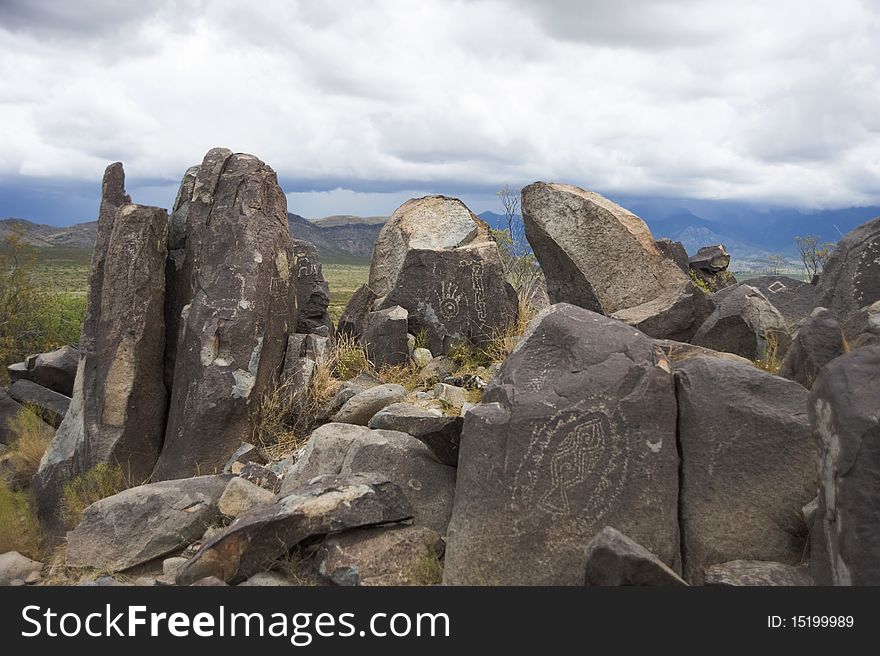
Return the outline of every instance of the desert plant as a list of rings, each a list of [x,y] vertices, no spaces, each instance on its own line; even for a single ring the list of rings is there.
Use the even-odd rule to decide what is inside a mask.
[[[424,327],[416,333],[414,341],[414,348],[429,348],[429,336],[428,332]]]
[[[777,374],[781,366],[781,360],[779,352],[779,344],[777,332],[771,331],[767,331],[764,335],[764,342],[763,357],[754,361],[756,367],[773,374]]]
[[[26,492],[11,490],[0,480],[0,554],[9,551],[16,551],[30,558],[40,560],[43,555],[43,543],[40,525],[30,498]]]
[[[35,474],[39,467],[41,459],[53,436],[54,432],[52,428],[42,420],[34,410],[26,405],[9,423],[9,429],[18,436],[8,447],[4,455],[16,456],[24,469],[19,472],[20,475],[29,479]]]
[[[375,369],[367,356],[365,347],[354,338],[346,334],[338,335],[330,355],[332,373],[338,380],[349,380],[361,373],[370,373]]]
[[[81,521],[84,510],[90,505],[100,500],[118,493],[129,487],[124,471],[118,464],[99,463],[95,467],[80,475],[65,484],[63,493],[62,514],[65,524],[72,529]]]
[[[802,261],[808,280],[812,280],[822,272],[835,244],[820,242],[820,237],[816,235],[808,235],[806,236],[796,236],[795,239],[796,246]]]
[[[691,280],[704,294],[708,295],[712,293],[711,289],[707,283],[695,273],[693,269],[689,269],[688,273]]]
[[[442,580],[443,566],[437,554],[433,549],[429,549],[424,555],[416,560],[413,564],[410,573],[410,579],[416,585],[427,586],[440,584]]]

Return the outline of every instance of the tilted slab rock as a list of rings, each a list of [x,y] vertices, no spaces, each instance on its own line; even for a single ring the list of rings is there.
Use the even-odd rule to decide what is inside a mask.
[[[89,567],[111,571],[121,571],[180,549],[199,539],[207,527],[222,519],[217,505],[232,476],[216,475],[153,483],[129,489],[101,500],[87,507],[78,526],[68,534],[66,562],[69,567]]]
[[[780,366],[779,375],[799,383],[810,390],[821,369],[831,361],[849,350],[840,326],[833,313],[824,308],[816,308],[810,316],[805,320],[792,338],[792,342]]]
[[[584,584],[590,586],[651,586],[688,585],[679,575],[648,550],[612,527],[605,527],[587,544]]]
[[[60,425],[69,407],[71,399],[59,393],[27,380],[18,380],[9,387],[8,396],[20,404],[29,406],[46,422],[56,428]]]
[[[289,333],[293,327],[296,299],[293,247],[286,216],[286,199],[277,182],[275,171],[255,157],[215,148],[206,155],[195,180],[186,220],[186,256],[181,272],[189,296],[182,312],[165,441],[152,480],[161,480],[220,470],[231,452],[252,434],[255,408],[271,381],[280,374]]]
[[[293,239],[294,255],[296,259],[297,312],[296,333],[317,333],[329,338],[333,332],[333,324],[328,312],[330,298],[329,285],[323,275],[322,267],[317,248],[311,243],[305,240]]]
[[[850,315],[848,319],[844,322],[842,328],[846,339],[851,349],[880,343],[880,300],[862,308],[858,311]]]
[[[680,241],[676,241],[666,238],[655,240],[655,245],[662,255],[676,264],[684,273],[688,273],[689,267],[689,257],[683,245]]]
[[[704,356],[713,357],[736,362],[752,366],[753,362],[735,354],[717,351],[692,344],[679,342],[673,340],[655,339],[654,343],[663,353],[666,357],[670,365],[673,369],[680,363],[690,358]]]
[[[738,559],[767,560],[797,565],[804,554],[805,530],[800,518],[800,510],[814,496],[817,485],[817,453],[806,414],[807,391],[797,383],[772,375],[753,366],[711,357],[696,357],[681,362],[676,369],[679,447],[681,458],[680,518],[685,579],[692,583],[701,584],[704,566]]]
[[[427,410],[407,403],[394,403],[375,414],[368,423],[368,428],[404,432],[423,442],[444,465],[457,466],[461,433],[463,422],[462,417],[444,415],[438,411]]]
[[[737,560],[729,562],[708,566],[705,571],[705,585],[724,586],[808,586],[814,585],[807,567],[764,561]]]
[[[556,584],[579,585],[583,584],[586,544],[605,526],[613,524],[677,571],[680,563],[678,527],[678,455],[676,445],[676,403],[672,375],[657,363],[653,341],[628,325],[569,304],[556,304],[538,314],[485,393],[483,403],[465,413],[458,464],[458,478],[452,519],[449,525],[444,580],[448,584]]]
[[[280,494],[274,502],[257,506],[239,516],[225,529],[205,542],[201,549],[182,567],[176,578],[178,585],[188,585],[208,576],[213,576],[228,582],[234,582],[266,569],[288,550],[308,539],[357,527],[380,525],[406,520],[412,515],[409,505],[398,487],[380,475],[367,473],[348,476],[322,476],[288,494]]]
[[[880,518],[878,514],[878,482],[880,475],[880,345],[862,347],[838,358],[826,366],[816,380],[809,397],[810,420],[818,438],[820,455],[819,504],[812,532],[811,572],[818,585],[880,585]]]
[[[820,276],[817,288],[818,304],[832,310],[842,322],[861,308],[880,300],[880,216],[859,226],[848,233],[840,240],[827,261]]]
[[[73,387],[80,355],[79,350],[72,346],[64,346],[49,352],[29,356],[25,362],[7,367],[11,383],[21,379],[28,380],[68,397],[72,395]]]
[[[403,401],[406,396],[406,390],[399,384],[383,384],[371,387],[362,391],[358,391],[348,399],[332,417],[332,422],[355,424],[366,426],[370,419],[378,412],[389,405]]]

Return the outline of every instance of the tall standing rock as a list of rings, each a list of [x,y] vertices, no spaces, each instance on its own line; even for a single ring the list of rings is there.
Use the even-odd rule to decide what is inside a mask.
[[[823,270],[818,283],[818,304],[835,312],[842,322],[861,308],[880,300],[880,216],[865,223],[846,234],[838,243]]]
[[[840,326],[833,314],[829,310],[819,307],[805,320],[792,338],[792,342],[780,366],[779,375],[799,383],[807,389],[811,388],[820,370],[827,364],[849,350]]]
[[[408,311],[410,333],[416,334],[425,330],[432,353],[444,353],[455,342],[483,343],[516,320],[518,304],[513,288],[506,282],[497,245],[487,226],[459,200],[441,195],[409,200],[397,209],[381,231],[373,252],[368,287],[379,297],[376,309],[385,309],[398,305]]]
[[[235,448],[250,437],[256,407],[264,390],[281,371],[289,332],[293,329],[296,299],[293,245],[287,222],[286,201],[273,170],[254,156],[216,149],[209,151],[197,173],[186,218],[186,252],[181,274],[187,298],[181,316],[173,379],[173,388],[163,449],[153,475],[154,480],[180,478],[220,470]]]
[[[549,297],[552,303],[566,302],[607,315],[614,315],[655,337],[687,341],[710,311],[703,295],[678,266],[659,251],[647,226],[642,219],[598,194],[567,184],[535,182],[522,190],[522,207],[526,234],[546,278]]]
[[[678,521],[678,455],[676,445],[676,402],[672,374],[657,363],[652,340],[628,325],[568,304],[556,304],[538,314],[485,393],[484,402],[465,415],[460,447],[456,492],[448,535],[444,582],[459,585],[527,584],[578,585],[583,583],[587,543],[608,524],[620,529],[674,569],[680,567]]]
[[[101,463],[118,463],[133,481],[145,480],[150,474],[161,447],[167,397],[162,376],[164,345],[164,271],[166,255],[167,214],[164,209],[130,204],[130,198],[125,194],[122,164],[109,165],[104,177],[96,244],[92,260],[87,308],[80,345],[81,355],[70,408],[43,459],[32,484],[40,512],[52,530],[64,484],[73,477]]]
[[[702,584],[705,566],[740,559],[775,561],[798,565],[804,552],[805,532],[799,510],[814,497],[817,484],[817,455],[806,414],[806,390],[798,384],[762,371],[751,365],[706,356],[687,359],[676,365],[679,448],[682,460],[680,502],[680,516],[685,579],[692,583]]]
[[[820,455],[820,484],[819,505],[813,527],[811,573],[818,584],[850,585],[880,585],[880,427],[880,345],[862,347],[838,358],[826,366],[817,378],[809,397],[809,416],[818,438]]]
[[[327,310],[330,302],[329,285],[323,275],[322,267],[317,248],[308,241],[294,239],[293,243],[296,262],[297,310],[296,333],[313,333],[328,337],[332,336],[333,325]]]

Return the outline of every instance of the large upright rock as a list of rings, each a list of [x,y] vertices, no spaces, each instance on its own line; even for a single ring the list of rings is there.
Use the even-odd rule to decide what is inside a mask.
[[[328,312],[330,298],[329,285],[323,275],[323,271],[317,248],[309,241],[294,239],[293,244],[296,262],[297,314],[296,333],[314,333],[329,337],[333,334],[333,325]]]
[[[822,272],[818,284],[818,304],[831,310],[843,321],[861,308],[880,300],[880,216],[865,223],[846,234],[837,244]]]
[[[440,195],[409,200],[397,209],[381,231],[374,249],[368,285],[379,298],[375,309],[384,309],[398,305],[407,310],[410,333],[417,334],[423,330],[427,332],[429,349],[436,354],[446,352],[453,343],[466,341],[480,345],[516,320],[518,304],[513,288],[506,282],[497,245],[487,226],[459,200]]]
[[[719,351],[737,354],[750,360],[765,360],[774,353],[780,357],[784,355],[790,342],[790,337],[786,321],[760,291],[747,285],[741,285],[721,297],[712,313],[700,327],[691,340],[693,344]]]
[[[804,321],[793,337],[792,342],[780,366],[779,375],[799,383],[808,389],[811,388],[820,370],[827,364],[847,351],[848,347],[840,326],[833,313],[822,307],[815,309],[811,315]]]
[[[484,402],[465,414],[458,465],[458,477],[452,519],[449,525],[444,580],[447,584],[583,584],[586,545],[604,527],[610,524],[640,543],[673,569],[680,567],[678,523],[678,455],[676,445],[676,403],[672,374],[656,363],[653,341],[625,324],[568,304],[556,304],[538,314],[485,393]]]
[[[32,485],[41,516],[47,520],[50,531],[57,530],[57,510],[65,481],[101,463],[118,463],[133,481],[145,480],[150,475],[162,442],[166,403],[162,366],[165,341],[164,322],[164,271],[166,255],[167,214],[164,209],[131,204],[124,190],[124,174],[121,163],[109,165],[105,172],[95,248],[91,267],[87,308],[80,345],[81,354],[70,407],[41,463]]]
[[[209,151],[197,173],[186,218],[186,256],[180,272],[186,302],[181,314],[170,407],[164,445],[152,479],[179,478],[220,469],[241,441],[247,441],[253,428],[254,412],[264,390],[281,371],[288,335],[293,329],[296,299],[293,245],[287,223],[286,200],[273,170],[254,156],[217,149]]]
[[[336,330],[337,337],[347,338],[353,341],[359,341],[362,337],[366,328],[370,312],[377,297],[375,292],[365,283],[350,298],[340,317]]]
[[[686,250],[680,241],[674,241],[668,238],[662,238],[655,241],[655,245],[662,255],[676,264],[684,273],[688,273],[689,265],[689,258]]]
[[[659,251],[647,226],[642,219],[598,194],[567,184],[535,182],[522,190],[522,205],[526,234],[546,278],[549,297],[552,303],[566,302],[607,315],[614,315],[654,337],[686,341],[698,327],[710,310],[700,292],[681,269]]]
[[[682,458],[680,501],[680,516],[685,579],[692,583],[702,583],[704,566],[740,559],[775,561],[798,565],[804,552],[805,529],[800,518],[800,509],[813,498],[817,484],[817,456],[806,414],[806,390],[800,385],[748,365],[712,357],[697,357],[681,361],[676,368],[679,448]]]
[[[880,345],[862,347],[838,358],[826,366],[817,379],[809,396],[809,416],[818,438],[820,455],[820,483],[819,506],[813,527],[811,569],[813,577],[818,584],[850,585],[880,585],[880,436]]]

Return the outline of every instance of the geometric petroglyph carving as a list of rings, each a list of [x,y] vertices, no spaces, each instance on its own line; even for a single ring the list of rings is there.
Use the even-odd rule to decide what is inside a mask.
[[[768,291],[775,294],[776,293],[783,291],[787,289],[786,285],[780,281],[775,281],[767,287]]]
[[[553,516],[566,516],[586,529],[596,524],[612,507],[625,485],[630,464],[626,440],[621,440],[607,412],[593,401],[586,400],[559,412],[532,434],[526,454],[514,477],[513,501],[524,509],[538,509]]]

